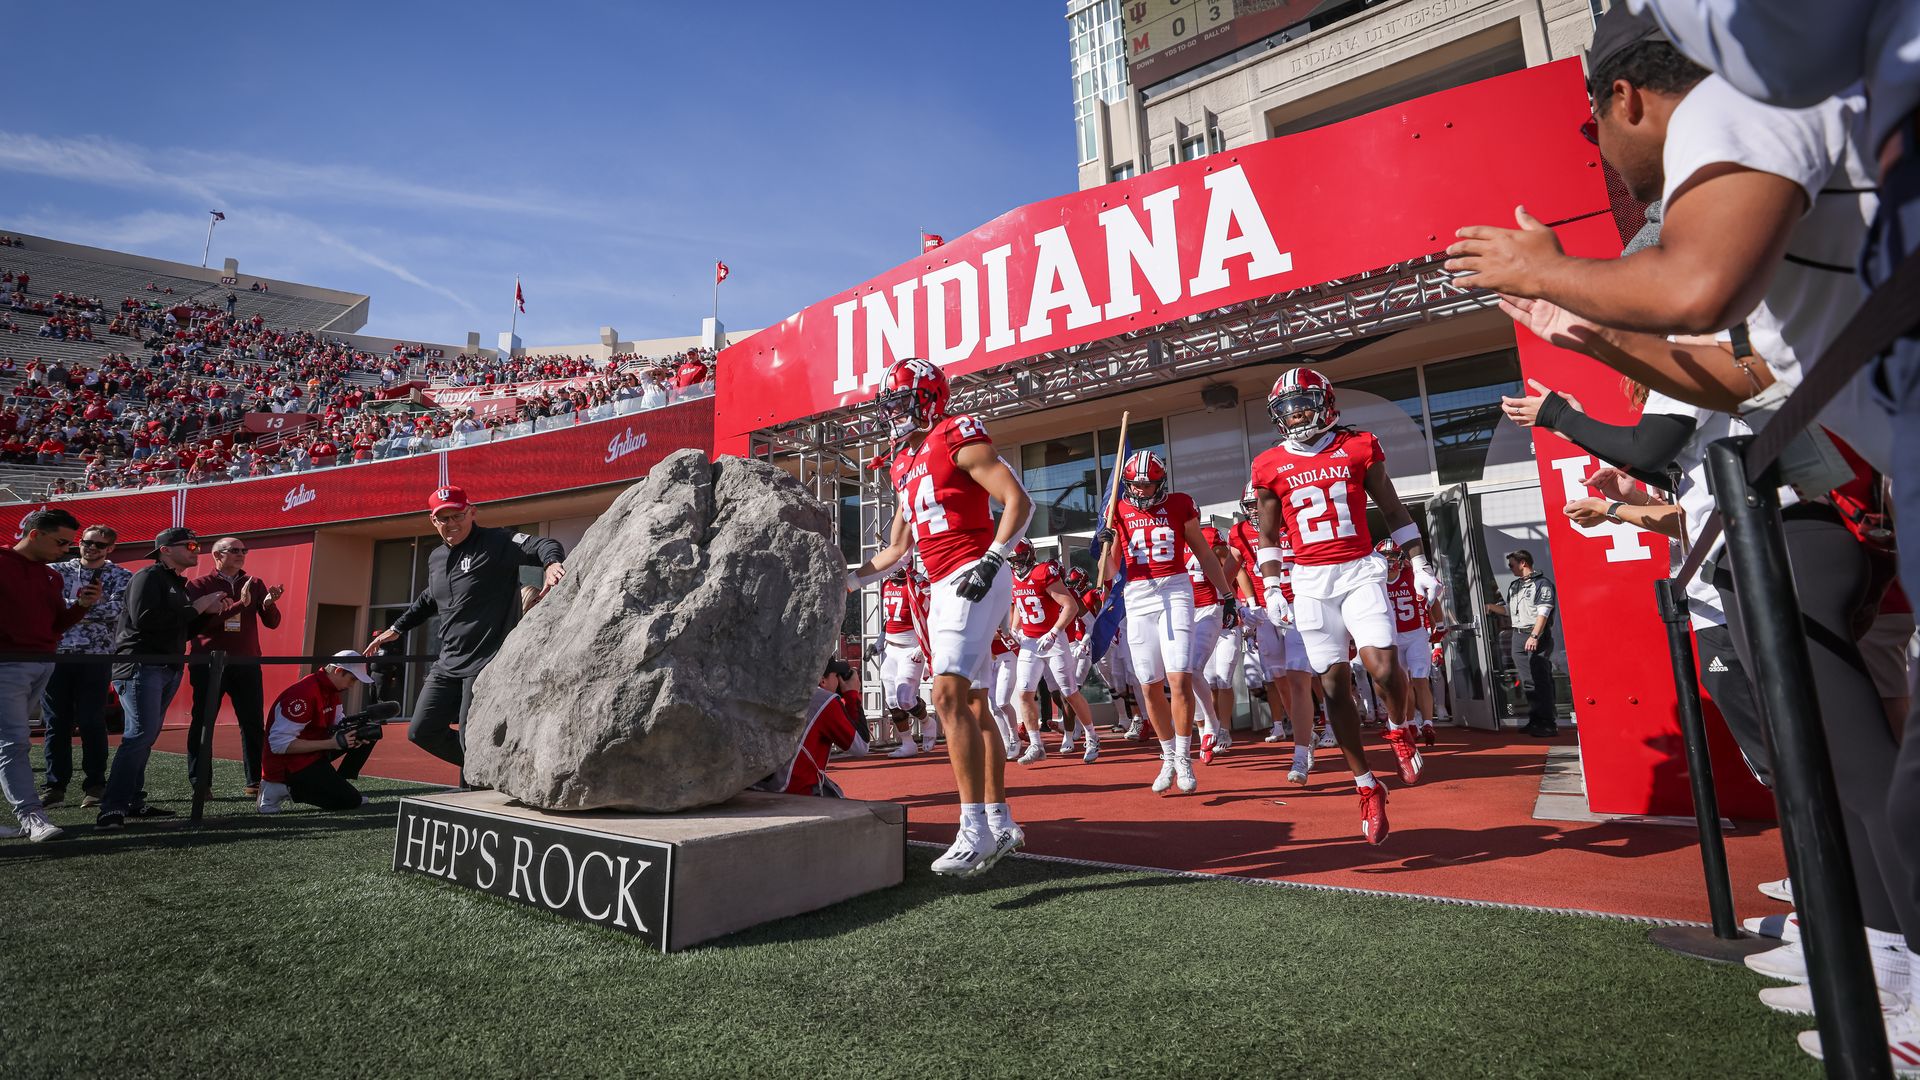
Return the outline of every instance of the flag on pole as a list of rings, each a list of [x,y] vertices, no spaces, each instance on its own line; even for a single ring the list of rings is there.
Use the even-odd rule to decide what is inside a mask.
[[[1116,551],[1115,574],[1110,584],[1095,582],[1107,589],[1091,633],[1090,655],[1096,663],[1109,651],[1125,616],[1124,595],[1126,580],[1126,560]],[[1090,549],[1090,556],[1096,568],[1102,566],[1102,550],[1096,530],[1096,537]],[[1127,440],[1122,438],[1113,465],[1121,469],[1128,456]],[[1116,524],[1111,520],[1102,521],[1102,528],[1113,528]],[[1117,533],[1113,542],[1117,544],[1123,543]]]
[[[224,221],[226,216],[223,212],[216,210],[212,210],[210,213],[214,221]]]
[[[923,253],[928,252],[943,245],[945,241],[942,235],[922,232],[921,239]]]
[[[526,313],[524,295],[520,281],[516,276],[515,296],[515,300],[517,307],[519,313]]]
[[[730,271],[727,265],[722,261],[716,261],[715,281],[716,285],[726,280],[729,275]]]

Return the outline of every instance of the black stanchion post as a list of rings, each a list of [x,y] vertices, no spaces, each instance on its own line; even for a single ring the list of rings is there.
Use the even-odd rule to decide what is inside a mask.
[[[212,705],[212,715],[204,718],[198,746],[190,749],[191,753],[197,754],[200,765],[199,776],[194,789],[191,821],[196,825],[203,821],[205,803],[211,798],[214,742],[213,732],[221,698],[227,655],[222,649],[210,652],[206,677],[207,699]]]
[[[1748,954],[1776,947],[1778,942],[1745,934],[1737,926],[1698,683],[1690,629],[1690,613],[1684,585],[1674,578],[1656,581],[1657,604],[1667,631],[1681,729],[1684,737],[1711,920],[1711,931],[1694,926],[1659,927],[1649,935],[1659,945],[1681,953],[1735,964]]]
[[[1774,785],[1828,1077],[1891,1078],[1891,1063],[1833,776],[1781,522],[1775,470],[1769,469],[1758,484],[1748,483],[1745,458],[1751,435],[1715,441],[1708,449],[1709,480],[1724,524],[1744,627],[1757,671],[1768,674],[1755,682],[1773,748]]]

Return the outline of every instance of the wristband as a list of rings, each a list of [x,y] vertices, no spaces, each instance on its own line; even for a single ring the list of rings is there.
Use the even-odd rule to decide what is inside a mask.
[[[876,570],[866,575],[861,575],[857,569],[848,573],[849,591],[856,591],[886,577],[892,570]]]
[[[1407,524],[1392,532],[1390,538],[1396,545],[1403,546],[1413,542],[1418,542],[1422,540],[1421,534],[1417,524],[1410,521]]]
[[[1009,560],[1014,549],[1021,537],[1017,536],[1011,540],[993,543],[989,548],[989,553],[996,554],[1004,561]]]
[[[1263,565],[1268,562],[1285,564],[1283,549],[1276,547],[1261,547],[1256,552],[1256,560],[1259,565]]]
[[[1416,571],[1432,575],[1431,565],[1427,557],[1423,553],[1412,555],[1408,563]]]
[[[1262,579],[1265,591],[1280,592],[1284,595],[1283,587],[1285,583],[1281,577],[1277,576],[1267,576]]]

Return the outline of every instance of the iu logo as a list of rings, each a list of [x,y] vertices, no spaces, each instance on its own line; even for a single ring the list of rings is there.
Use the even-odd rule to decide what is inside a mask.
[[[282,512],[286,512],[296,507],[315,501],[318,494],[302,483],[294,489],[287,492],[283,503]]]
[[[1620,522],[1606,521],[1594,526],[1583,526],[1569,522],[1569,526],[1584,537],[1603,540],[1609,545],[1605,555],[1608,562],[1653,560],[1656,548],[1665,546],[1665,540],[1635,526]],[[1590,455],[1580,455],[1552,460],[1551,466],[1561,477],[1563,498],[1567,501],[1590,497],[1590,492],[1580,481],[1596,463]]]

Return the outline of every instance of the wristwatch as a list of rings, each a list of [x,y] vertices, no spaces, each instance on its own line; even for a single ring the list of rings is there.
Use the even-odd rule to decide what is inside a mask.
[[[1619,521],[1618,510],[1626,503],[1622,500],[1616,500],[1609,503],[1606,513],[1606,517],[1612,520]]]

